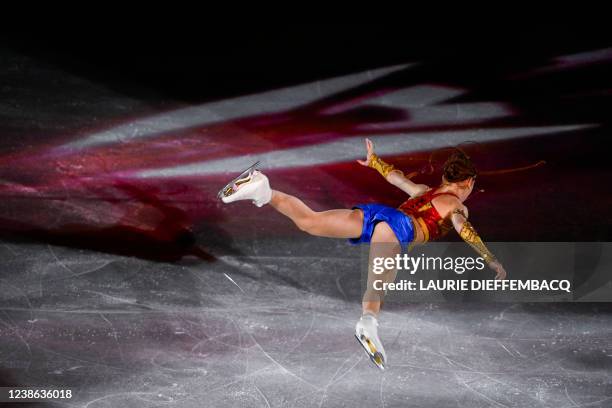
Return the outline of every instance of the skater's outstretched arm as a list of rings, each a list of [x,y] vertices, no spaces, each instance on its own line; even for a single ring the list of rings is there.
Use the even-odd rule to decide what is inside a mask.
[[[417,184],[413,182],[408,178],[404,176],[403,172],[394,168],[394,166],[385,162],[374,153],[374,147],[372,141],[366,138],[365,140],[367,155],[366,160],[357,160],[358,163],[364,166],[376,169],[387,181],[413,197],[418,196],[430,189],[426,184]]]
[[[454,227],[464,241],[467,243],[483,258],[490,268],[496,272],[496,279],[501,280],[505,279],[507,274],[505,270],[501,264],[489,250],[484,243],[472,225],[467,219],[468,214],[466,206],[456,207],[452,212],[451,219]]]

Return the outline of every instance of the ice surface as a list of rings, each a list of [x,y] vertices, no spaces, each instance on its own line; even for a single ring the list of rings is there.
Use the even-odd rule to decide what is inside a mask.
[[[70,387],[77,393],[71,405],[94,407],[143,407],[160,405],[185,407],[302,406],[534,407],[609,406],[612,389],[612,319],[609,306],[592,304],[435,304],[393,305],[382,313],[380,330],[389,358],[388,370],[382,373],[372,365],[353,337],[353,327],[359,316],[358,250],[345,250],[325,239],[308,238],[308,242],[254,242],[258,254],[246,252],[239,256],[225,256],[212,263],[182,262],[170,264],[38,244],[3,244],[0,249],[4,262],[0,284],[0,356],[4,384]],[[304,253],[286,255],[300,246]]]

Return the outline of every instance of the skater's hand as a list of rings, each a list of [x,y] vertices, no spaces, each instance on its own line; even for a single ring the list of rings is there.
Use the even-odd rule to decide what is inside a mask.
[[[492,270],[496,272],[495,280],[505,280],[507,275],[507,274],[503,266],[498,261],[494,261],[489,264],[489,266]]]
[[[366,138],[365,137],[365,141],[366,149],[367,153],[366,160],[357,160],[358,163],[364,166],[369,166],[370,160],[373,153],[374,155],[374,147],[373,143],[370,139]]]

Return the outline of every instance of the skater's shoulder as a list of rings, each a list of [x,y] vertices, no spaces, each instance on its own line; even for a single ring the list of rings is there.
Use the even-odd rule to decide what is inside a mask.
[[[452,207],[458,207],[462,208],[465,207],[459,198],[455,195],[451,193],[444,193],[446,192],[439,193],[435,192],[432,197],[432,202],[435,202],[436,205],[442,205]]]
[[[438,212],[440,214],[441,218],[445,218],[455,210],[459,210],[463,212],[467,216],[468,210],[466,206],[455,196],[450,194],[440,194],[433,197],[431,202]]]

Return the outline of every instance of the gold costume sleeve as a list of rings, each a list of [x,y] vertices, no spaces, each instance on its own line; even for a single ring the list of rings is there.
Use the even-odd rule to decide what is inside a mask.
[[[372,154],[369,161],[368,166],[378,171],[382,176],[386,178],[391,172],[395,170],[394,166],[385,162],[379,157],[375,154]]]
[[[474,249],[476,250],[485,261],[488,264],[496,260],[493,254],[489,251],[476,231],[472,225],[467,221],[465,221],[460,233],[461,238],[466,242]]]

